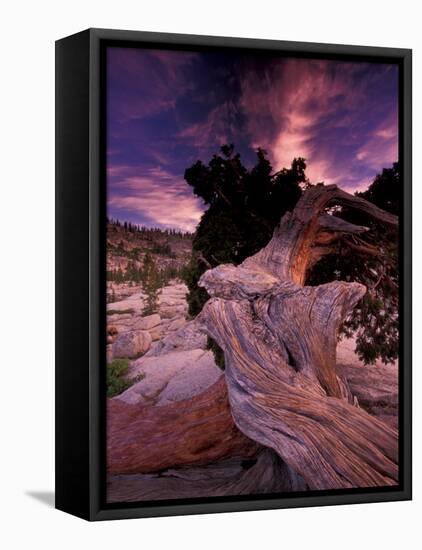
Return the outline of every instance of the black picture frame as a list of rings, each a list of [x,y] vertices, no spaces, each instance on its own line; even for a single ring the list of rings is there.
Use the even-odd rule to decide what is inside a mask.
[[[101,520],[299,507],[406,500],[412,498],[412,475],[411,318],[411,152],[412,52],[406,49],[338,45],[99,29],[89,29],[56,42],[56,508],[88,520]],[[400,357],[399,401],[400,484],[397,488],[344,491],[323,491],[275,496],[219,498],[184,501],[107,505],[105,501],[105,382],[104,378],[105,344],[105,245],[105,120],[103,54],[107,44],[119,44],[129,47],[155,46],[159,47],[200,49],[229,48],[283,52],[296,56],[397,62],[400,69],[400,132],[399,157],[404,183],[404,193],[400,229],[401,268]]]

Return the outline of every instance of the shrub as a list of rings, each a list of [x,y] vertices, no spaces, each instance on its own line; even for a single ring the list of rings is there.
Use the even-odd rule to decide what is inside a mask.
[[[134,384],[142,380],[145,376],[143,373],[131,379],[126,379],[129,367],[129,361],[126,359],[116,359],[107,364],[106,382],[107,386],[107,397],[113,397],[120,394]]]

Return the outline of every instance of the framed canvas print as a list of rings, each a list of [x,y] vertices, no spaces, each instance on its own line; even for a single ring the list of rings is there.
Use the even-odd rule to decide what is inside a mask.
[[[91,29],[56,42],[56,508],[92,520],[400,500],[411,499],[411,50]]]

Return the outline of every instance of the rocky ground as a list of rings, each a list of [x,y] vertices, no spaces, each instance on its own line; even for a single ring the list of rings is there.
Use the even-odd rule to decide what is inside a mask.
[[[194,320],[187,321],[186,285],[175,280],[162,289],[159,299],[158,313],[147,316],[142,315],[144,295],[141,287],[128,287],[122,284],[118,290],[118,301],[107,305],[107,326],[108,338],[107,353],[108,361],[119,358],[127,358],[130,362],[129,378],[141,380],[115,398],[131,404],[153,404],[158,406],[188,398],[199,393],[215,382],[223,373],[215,364],[212,352],[207,349],[207,337],[202,326]]]
[[[202,325],[195,320],[187,320],[186,286],[178,280],[172,280],[160,293],[158,313],[146,317],[142,315],[144,295],[140,286],[114,285],[116,301],[107,305],[108,360],[126,357],[130,362],[128,378],[135,380],[133,385],[113,399],[121,403],[145,405],[165,406],[201,393],[223,376],[223,372],[216,366],[212,352],[207,349],[207,338]],[[245,471],[250,468],[248,480],[254,480],[256,492],[269,492],[258,481],[261,477],[260,462],[274,458],[256,459],[255,471],[240,458],[211,464],[204,468],[189,468],[165,470],[156,473],[108,476],[108,495],[110,501],[145,500],[163,498],[218,495],[222,491],[227,491],[227,484],[238,488],[245,485]],[[355,342],[350,339],[340,341],[337,351],[338,372],[347,382],[352,392],[357,398],[360,406],[390,425],[397,426],[398,404],[398,364],[364,366],[354,352]]]
[[[145,354],[156,347],[158,342],[171,333],[183,327],[186,323],[187,305],[185,297],[187,290],[186,286],[178,281],[171,281],[169,285],[165,287],[160,291],[158,313],[143,317],[144,300],[145,296],[141,286],[113,285],[118,300],[107,304],[107,322],[108,342],[107,351],[109,359],[123,357],[132,359]],[[139,338],[139,343],[131,346],[131,340]]]

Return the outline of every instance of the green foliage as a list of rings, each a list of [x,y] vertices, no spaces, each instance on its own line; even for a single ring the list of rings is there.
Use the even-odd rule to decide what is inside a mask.
[[[235,154],[233,145],[226,145],[221,148],[221,155],[214,155],[207,165],[199,161],[185,171],[185,179],[192,188],[195,195],[203,199],[209,207],[202,217],[193,238],[191,260],[184,273],[184,279],[189,289],[188,299],[189,313],[192,317],[198,314],[209,297],[206,291],[198,286],[198,281],[203,272],[222,263],[239,264],[247,257],[255,253],[268,243],[275,227],[284,213],[293,209],[301,194],[303,188],[309,185],[305,172],[306,165],[304,159],[294,159],[290,168],[274,173],[265,151],[261,149],[257,149],[257,164],[249,171],[242,165],[239,154]]]
[[[118,283],[122,283],[125,281],[126,277],[119,265],[119,268],[112,270],[107,271],[106,276],[107,281],[110,281]]]
[[[107,216],[106,220],[107,226],[107,230],[113,233],[117,233],[121,232],[126,233],[140,234],[143,239],[152,240],[157,237],[173,237],[175,236],[182,239],[190,239],[191,235],[189,232],[185,232],[175,229],[164,229],[156,227],[148,227],[125,221],[123,222],[117,219],[109,218]]]
[[[364,198],[386,211],[399,216],[400,208],[400,199],[402,188],[400,171],[398,162],[392,164],[392,168],[384,168],[382,172],[376,176],[373,182],[366,192],[356,193],[356,195]]]
[[[167,243],[162,244],[158,243],[154,243],[151,249],[152,254],[153,253],[158,254],[169,257],[170,258],[175,258],[176,256],[173,252],[170,245]]]
[[[125,378],[127,374],[129,367],[128,360],[124,359],[116,359],[111,362],[107,364],[106,385],[107,383],[107,397],[112,397],[121,393],[129,387],[133,383]]]
[[[179,267],[175,265],[169,265],[160,270],[159,274],[161,286],[165,286],[173,279],[182,279],[186,268],[185,266]]]
[[[125,279],[128,281],[132,281],[135,283],[139,283],[142,279],[142,271],[137,265],[134,261],[132,261],[128,263],[125,274]]]
[[[146,294],[145,304],[143,310],[143,315],[150,315],[158,312],[158,304],[159,290],[161,286],[161,280],[160,275],[153,258],[149,251],[147,252],[144,258],[142,270],[142,283],[144,291]]]
[[[136,383],[145,378],[145,374],[140,374],[132,379],[128,379],[127,376],[129,368],[129,361],[126,359],[115,359],[107,364],[106,382],[107,388],[107,397],[111,398],[121,393]]]

